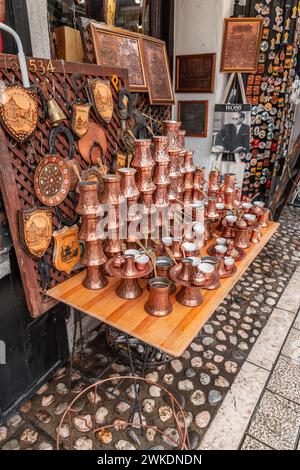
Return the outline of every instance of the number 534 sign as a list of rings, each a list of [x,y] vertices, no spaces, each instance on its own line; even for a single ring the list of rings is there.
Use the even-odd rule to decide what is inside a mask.
[[[54,66],[52,60],[47,60],[31,58],[27,60],[28,70],[33,73],[39,73],[42,75],[47,75],[53,73],[56,71]],[[7,70],[12,70],[15,72],[19,71],[19,63],[15,56],[11,56],[4,54],[0,54],[0,63],[2,63],[3,68]]]

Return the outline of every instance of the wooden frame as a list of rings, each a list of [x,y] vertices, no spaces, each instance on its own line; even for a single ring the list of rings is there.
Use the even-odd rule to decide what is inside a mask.
[[[186,131],[186,136],[189,137],[199,137],[203,138],[207,137],[208,133],[208,103],[210,103],[206,100],[202,101],[198,100],[193,100],[191,101],[178,101],[178,121],[182,122],[181,128]],[[186,125],[185,127],[185,121],[183,118],[182,113],[182,109],[184,105],[204,105],[204,110],[205,114],[204,119],[204,128],[205,129],[194,132],[196,131],[190,131]]]
[[[181,55],[176,57],[176,93],[214,93],[215,83],[216,60],[216,56],[215,52],[210,54]],[[190,82],[190,86],[184,84],[180,75],[183,68],[184,68],[184,74]],[[210,76],[207,78],[203,77],[204,73],[208,73],[205,67],[209,69]],[[202,86],[200,81],[204,82]]]
[[[146,36],[142,36],[141,39],[143,59],[145,66],[150,102],[151,105],[163,105],[174,104],[174,95],[167,52],[166,45],[164,41]]]
[[[114,66],[127,69],[129,74],[129,89],[133,92],[142,92],[148,90],[141,43],[139,34],[124,30],[120,28],[110,27],[99,23],[91,22],[90,25],[92,40],[97,64],[103,67],[112,66],[114,63]],[[110,38],[116,37],[116,45],[119,46],[120,44],[124,46],[124,50],[118,57],[117,54],[117,47],[113,50],[104,50],[100,35]],[[134,51],[135,48],[137,62],[136,63],[136,74],[133,73],[134,67],[133,62],[129,63],[128,61],[132,60]],[[123,54],[126,49],[127,51],[130,47],[131,49],[127,55]]]
[[[225,22],[221,62],[221,72],[232,73],[249,73],[254,74],[257,72],[259,55],[263,29],[263,18],[226,18]],[[240,29],[233,33],[231,29],[236,28],[240,24]]]

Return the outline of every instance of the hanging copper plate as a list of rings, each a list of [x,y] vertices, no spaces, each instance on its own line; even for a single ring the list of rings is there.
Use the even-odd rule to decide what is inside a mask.
[[[20,85],[6,85],[0,92],[0,115],[1,121],[7,132],[16,140],[21,143],[25,142],[34,132],[38,123],[38,102],[35,94],[28,89],[26,89]]]
[[[38,198],[42,203],[48,206],[53,207],[60,205],[68,195],[71,184],[71,178],[69,168],[66,162],[58,155],[47,155],[40,163],[37,168],[35,173],[34,184],[35,191]]]
[[[21,210],[18,212],[20,235],[21,243],[25,251],[36,260],[41,259],[47,251],[50,245],[52,237],[52,213],[51,209],[43,208],[38,209]]]
[[[85,136],[80,139],[78,143],[80,152],[84,160],[90,165],[97,165],[100,157],[105,165],[104,157],[105,158],[107,152],[108,146],[106,135],[102,127],[95,123],[91,121],[88,132]],[[95,148],[97,146],[101,147],[102,152],[96,151]],[[99,154],[102,153],[102,155]]]
[[[79,229],[77,225],[71,227],[65,227],[61,230],[53,233],[54,245],[53,261],[53,265],[58,271],[70,274],[71,272],[78,263],[80,259],[80,247],[78,238],[79,234]]]
[[[74,104],[72,110],[73,108],[72,121],[72,129],[75,134],[80,138],[81,138],[85,135],[86,135],[89,129],[90,121],[90,112],[91,106],[88,104]]]
[[[97,79],[89,79],[87,80],[90,97],[94,107],[97,117],[107,125],[110,123],[112,118],[114,109],[114,105],[110,83],[111,82],[107,80]]]

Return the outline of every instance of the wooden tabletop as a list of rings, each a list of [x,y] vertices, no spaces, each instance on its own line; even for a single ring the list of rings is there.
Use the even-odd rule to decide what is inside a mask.
[[[201,290],[205,301],[201,306],[194,308],[184,307],[175,300],[175,293],[171,299],[173,310],[172,314],[163,318],[153,318],[145,312],[144,307],[149,295],[148,291],[144,289],[143,297],[132,301],[126,301],[116,296],[115,292],[120,280],[111,278],[107,287],[100,291],[87,290],[81,285],[85,276],[85,272],[80,273],[69,280],[48,291],[48,295],[53,298],[101,321],[166,353],[177,358],[187,349],[200,330],[205,324],[267,243],[279,227],[279,223],[270,223],[259,244],[254,245],[248,250],[245,258],[237,264],[238,269],[236,274],[229,278],[221,280],[221,288],[214,291]],[[215,242],[211,241],[201,254],[206,255],[207,248]],[[141,285],[146,286],[146,281],[142,280]]]

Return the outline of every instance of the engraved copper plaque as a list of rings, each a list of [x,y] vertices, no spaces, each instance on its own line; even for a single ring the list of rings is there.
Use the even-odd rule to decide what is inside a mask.
[[[258,60],[263,28],[263,18],[226,18],[225,23],[221,67],[221,72],[236,73],[256,73],[258,66]]]
[[[99,119],[108,125],[111,121],[113,114],[114,108],[114,104],[109,80],[94,79],[94,80],[88,79],[88,86],[90,95],[94,108]]]
[[[155,104],[157,105],[162,104],[174,104],[174,97],[172,84],[165,42],[145,36],[142,36],[142,42],[143,54],[149,91],[150,103],[151,105]]]
[[[90,123],[90,112],[91,106],[88,104],[75,104],[73,107],[72,125],[72,129],[75,134],[80,138],[81,138],[88,132]]]
[[[176,93],[214,93],[215,77],[216,54],[198,54],[196,55],[192,55],[176,56]]]
[[[141,49],[140,38],[139,34],[117,28],[111,27],[96,23],[90,24],[93,43],[97,64],[106,67],[118,67],[127,69],[129,74],[129,85],[130,91],[134,92],[147,91],[147,86]]]
[[[0,114],[1,120],[8,133],[19,142],[22,143],[28,139],[34,132],[38,123],[38,103],[35,94],[29,90],[24,88],[20,85],[9,85],[0,89]]]
[[[81,255],[79,242],[78,238],[79,234],[79,229],[76,225],[72,227],[65,227],[61,230],[53,233],[54,244],[53,263],[54,266],[58,271],[70,274],[71,272],[80,260]]]
[[[50,245],[52,237],[52,213],[50,209],[44,208],[40,209],[31,209],[18,212],[21,243],[26,252],[35,259],[41,259],[47,251]]]

